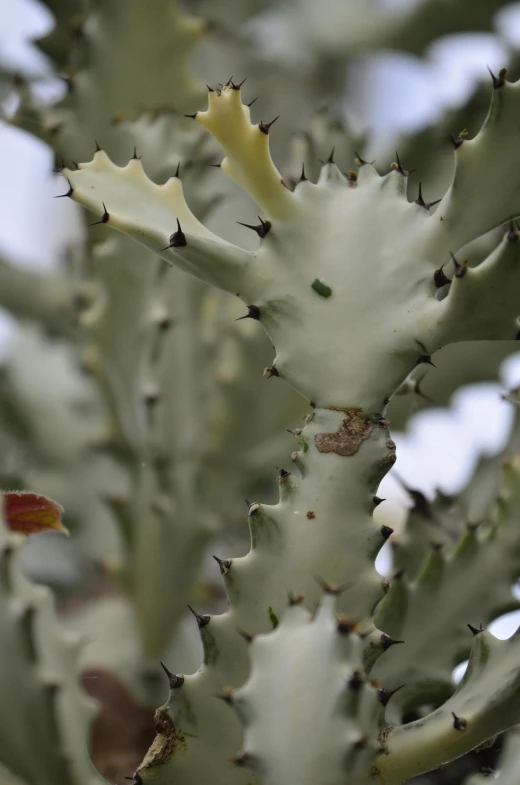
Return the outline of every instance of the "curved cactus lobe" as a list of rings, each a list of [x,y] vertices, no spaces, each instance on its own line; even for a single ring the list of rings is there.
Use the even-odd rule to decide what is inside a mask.
[[[371,760],[378,750],[378,734],[381,709],[376,690],[362,674],[363,641],[355,634],[344,634],[339,630],[334,610],[335,598],[327,595],[313,619],[303,607],[296,604],[287,609],[278,628],[267,635],[257,637],[251,645],[251,675],[245,685],[235,692],[229,693],[229,699],[245,726],[244,747],[235,760],[259,773],[264,785],[324,785],[364,783]]]

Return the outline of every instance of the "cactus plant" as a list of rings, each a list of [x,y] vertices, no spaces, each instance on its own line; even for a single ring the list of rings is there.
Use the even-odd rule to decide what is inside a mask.
[[[514,222],[508,225],[498,246],[474,269],[457,261],[459,249],[519,212],[516,178],[507,174],[514,151],[520,84],[508,83],[505,70],[494,78],[490,113],[478,135],[458,146],[454,180],[435,212],[421,192],[412,204],[406,198],[406,172],[399,166],[383,177],[367,162],[358,159],[358,172],[344,176],[331,159],[324,164],[317,184],[305,180],[291,193],[271,160],[268,147],[271,122],[254,124],[233,80],[218,89],[209,88],[209,109],[195,113],[194,120],[212,133],[225,150],[221,168],[253,198],[264,215],[254,229],[261,239],[260,249],[252,253],[222,240],[197,220],[186,204],[178,179],[160,187],[149,180],[136,158],[121,169],[101,149],[76,171],[65,169],[70,197],[100,216],[107,228],[119,229],[193,275],[238,296],[275,343],[277,356],[265,375],[282,378],[308,398],[315,411],[295,434],[300,449],[291,456],[300,476],[281,470],[278,505],[250,504],[251,551],[244,559],[218,559],[230,603],[229,612],[220,617],[198,616],[205,656],[203,668],[189,679],[170,674],[171,700],[157,715],[158,737],[138,772],[141,781],[247,781],[249,764],[269,782],[280,781],[275,761],[262,739],[260,705],[251,686],[238,694],[252,716],[246,738],[249,742],[232,773],[224,763],[240,740],[238,723],[212,700],[219,683],[241,685],[249,673],[246,644],[235,634],[238,625],[252,635],[267,632],[283,615],[287,590],[304,595],[307,606],[314,611],[320,594],[314,575],[323,575],[329,592],[346,579],[347,587],[338,600],[338,609],[358,624],[366,643],[365,663],[372,665],[395,640],[384,631],[394,614],[402,625],[408,601],[399,599],[399,580],[380,605],[383,634],[375,630],[371,617],[387,586],[376,575],[371,560],[391,531],[384,525],[379,533],[371,517],[377,485],[396,459],[384,412],[389,399],[415,366],[431,363],[431,354],[445,344],[467,340],[512,340],[517,332],[518,233]],[[516,698],[515,641],[501,645],[477,628],[467,675],[458,690],[425,719],[399,728],[382,722],[378,737],[383,746],[374,759],[369,777],[398,783],[466,752],[517,721]],[[343,766],[319,771],[324,782],[361,781],[365,777],[347,764],[349,744],[344,737]],[[285,780],[299,780],[297,733],[283,750]],[[417,586],[431,589],[443,576],[440,553],[434,551]],[[452,571],[459,573],[457,559],[475,558],[475,532],[469,530],[453,557]],[[491,709],[489,691],[497,688],[492,674],[504,674],[502,691]],[[500,183],[500,198],[488,199],[476,190],[483,177],[495,196]],[[331,705],[327,719],[331,734],[336,715]],[[423,692],[421,702],[441,699]],[[514,550],[506,543],[500,546],[514,558]],[[405,312],[398,307],[404,296],[409,306]],[[495,528],[490,539],[499,542]]]

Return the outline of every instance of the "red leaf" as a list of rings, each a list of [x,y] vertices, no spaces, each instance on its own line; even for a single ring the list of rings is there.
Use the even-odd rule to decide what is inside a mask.
[[[67,529],[62,525],[61,516],[63,509],[60,505],[45,496],[26,491],[8,491],[3,494],[4,500],[4,517],[8,528],[12,531],[26,535],[44,531],[53,530],[68,534]]]

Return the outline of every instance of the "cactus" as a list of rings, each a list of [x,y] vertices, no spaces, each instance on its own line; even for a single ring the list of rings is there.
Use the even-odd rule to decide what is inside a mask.
[[[415,367],[431,363],[431,354],[446,344],[467,340],[512,340],[517,331],[518,232],[511,221],[497,247],[474,269],[457,261],[458,250],[519,212],[516,178],[508,175],[515,148],[514,131],[520,85],[509,83],[503,70],[494,79],[490,113],[478,135],[457,147],[454,180],[435,212],[421,191],[413,204],[406,199],[407,172],[398,166],[383,177],[362,159],[355,174],[342,175],[332,159],[323,165],[318,182],[303,181],[291,193],[271,160],[268,147],[271,123],[251,124],[249,108],[241,103],[240,86],[231,81],[219,89],[209,89],[209,109],[195,113],[194,120],[210,132],[225,150],[221,168],[255,200],[263,215],[254,229],[262,241],[258,252],[249,252],[218,237],[197,220],[186,204],[178,179],[159,186],[150,181],[136,158],[121,169],[101,149],[76,171],[65,169],[70,197],[100,216],[106,227],[121,230],[183,270],[239,297],[276,344],[277,356],[265,375],[282,378],[306,397],[315,411],[294,434],[300,448],[291,457],[300,475],[280,470],[280,502],[272,507],[254,502],[249,507],[251,553],[240,559],[218,559],[231,609],[221,617],[197,616],[204,650],[204,666],[192,678],[170,675],[170,701],[157,715],[158,737],[137,773],[141,781],[247,781],[240,771],[250,763],[268,781],[297,778],[299,769],[289,750],[281,770],[265,745],[259,694],[246,681],[249,669],[247,646],[234,631],[240,626],[250,635],[264,634],[282,618],[287,590],[304,596],[307,607],[313,611],[321,596],[314,575],[322,575],[328,587],[348,581],[337,608],[356,623],[366,640],[365,666],[383,665],[394,640],[383,625],[406,624],[405,612],[421,614],[428,593],[445,572],[446,592],[455,592],[462,562],[497,547],[497,562],[516,555],[500,517],[479,544],[475,530],[468,531],[445,568],[440,553],[434,551],[418,580],[411,603],[402,598],[398,579],[378,607],[383,634],[373,627],[371,617],[387,586],[375,574],[372,559],[392,531],[384,525],[379,532],[371,517],[378,482],[395,462],[395,444],[390,440],[384,412],[389,399]],[[458,756],[517,722],[515,640],[503,645],[477,628],[466,678],[455,693],[439,706],[426,720],[399,727],[383,724],[378,734],[383,747],[372,763],[370,778],[399,782]],[[224,763],[241,739],[237,723],[212,698],[220,683],[239,687],[238,698],[246,703],[246,737],[251,742],[233,772]],[[502,607],[517,566],[513,565],[488,601],[487,618]],[[323,781],[363,780],[343,759],[342,768],[323,772]],[[492,709],[489,700],[497,674],[504,674],[503,687]],[[500,198],[487,199],[477,188],[484,177],[495,198],[500,183]],[[461,626],[460,614],[471,612],[471,595],[468,607],[454,609],[454,629]],[[457,628],[445,659],[452,660],[459,643]],[[405,312],[398,307],[404,296],[409,306]],[[287,634],[299,635],[287,621]],[[424,691],[416,700],[432,700]]]

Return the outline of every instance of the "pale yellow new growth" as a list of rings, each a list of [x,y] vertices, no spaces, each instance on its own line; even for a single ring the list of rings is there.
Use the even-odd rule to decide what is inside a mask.
[[[222,170],[252,197],[269,218],[282,219],[290,216],[296,211],[295,201],[292,194],[283,183],[281,174],[274,165],[269,152],[268,133],[261,130],[260,124],[251,125],[249,107],[242,104],[240,90],[227,85],[222,90],[209,92],[208,111],[196,113],[196,121],[209,131],[224,149],[226,155],[221,164]]]

